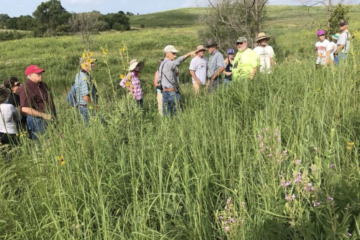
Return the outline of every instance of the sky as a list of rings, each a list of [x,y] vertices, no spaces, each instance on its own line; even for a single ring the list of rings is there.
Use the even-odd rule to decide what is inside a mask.
[[[206,6],[207,0],[61,0],[63,7],[70,12],[89,12],[93,10],[97,10],[104,14],[108,13],[112,13],[120,11],[144,14],[180,8],[202,6]],[[12,17],[23,15],[31,15],[36,9],[39,4],[45,0],[0,0],[0,13],[5,13]],[[269,0],[271,5],[300,5],[300,1],[310,1],[308,0]],[[360,0],[347,0],[354,4],[360,4]]]

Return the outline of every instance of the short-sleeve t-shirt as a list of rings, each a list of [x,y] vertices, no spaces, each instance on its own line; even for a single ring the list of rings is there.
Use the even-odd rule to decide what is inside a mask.
[[[191,60],[189,70],[194,71],[196,76],[200,81],[202,85],[204,85],[206,84],[207,72],[207,60],[205,57],[201,58],[197,56]],[[193,77],[192,80],[193,84],[197,83],[196,82]]]
[[[263,73],[270,73],[271,71],[271,58],[275,57],[274,56],[274,51],[272,47],[270,46],[261,47],[263,46],[259,46],[254,49],[255,53],[259,56],[260,64],[260,72]]]
[[[19,121],[19,115],[16,109],[13,105],[2,103],[4,104],[0,104],[0,133],[16,134],[17,132],[16,122],[14,121]]]
[[[315,49],[317,53],[317,57],[316,64],[319,64],[324,65],[326,61],[327,51],[331,51],[331,47],[330,43],[326,38],[323,42],[318,41],[315,45]]]
[[[252,72],[259,64],[259,58],[257,54],[251,49],[247,48],[246,50],[242,52],[240,51],[237,53],[233,63],[233,71],[232,69],[233,76],[233,80],[248,79],[250,76]]]
[[[342,50],[342,53],[348,53],[350,49],[350,42],[351,36],[348,30],[344,30],[346,31],[343,31],[339,37],[338,42],[337,40],[337,45],[342,45],[344,46]]]

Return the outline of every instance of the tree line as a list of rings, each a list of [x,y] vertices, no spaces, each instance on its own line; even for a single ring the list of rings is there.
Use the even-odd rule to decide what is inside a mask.
[[[84,24],[82,21],[91,20],[97,23],[92,25],[92,31],[104,31],[113,29],[119,31],[130,30],[130,16],[134,15],[133,13],[120,11],[115,13],[109,13],[104,15],[97,11],[95,11],[88,13],[70,13],[62,6],[60,0],[49,0],[49,1],[41,3],[33,13],[32,16],[28,15],[22,15],[18,17],[11,17],[7,14],[0,14],[0,29],[22,30],[34,32],[34,36],[49,36],[60,35],[72,32],[77,30],[80,28],[75,24]]]

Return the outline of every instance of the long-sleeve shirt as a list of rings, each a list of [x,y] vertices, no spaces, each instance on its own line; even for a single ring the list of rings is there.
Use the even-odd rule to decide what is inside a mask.
[[[166,58],[164,60],[161,64],[159,68],[159,81],[164,89],[170,89],[175,88],[178,83],[177,81],[176,70],[179,65],[185,60],[183,56],[180,57],[176,59],[177,60],[172,61]]]
[[[141,83],[138,77],[134,72],[130,72],[125,78],[120,81],[119,85],[124,88],[128,88],[127,89],[130,95],[132,95],[134,99],[139,100],[143,99],[143,92],[141,87]]]

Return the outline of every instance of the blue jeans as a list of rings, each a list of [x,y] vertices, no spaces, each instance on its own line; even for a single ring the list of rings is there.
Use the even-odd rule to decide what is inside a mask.
[[[230,80],[226,78],[224,78],[224,85],[226,88],[228,84],[232,83],[232,80]]]
[[[334,60],[335,66],[338,66],[340,61],[345,60],[346,60],[347,54],[348,53],[341,53],[339,56],[339,54],[334,56]]]
[[[172,92],[167,92],[163,91],[162,93],[163,107],[163,116],[170,114],[171,116],[176,115],[176,111],[179,106],[180,108],[180,101],[181,95],[180,93]]]
[[[47,122],[42,118],[30,116],[28,114],[27,119],[27,125],[31,135],[31,139],[35,140],[39,140],[38,137],[38,135],[43,135],[45,132],[47,126]]]
[[[90,117],[95,115],[94,112],[88,109],[87,106],[80,106],[79,109],[82,120],[86,122],[87,123],[89,122],[90,118]]]

